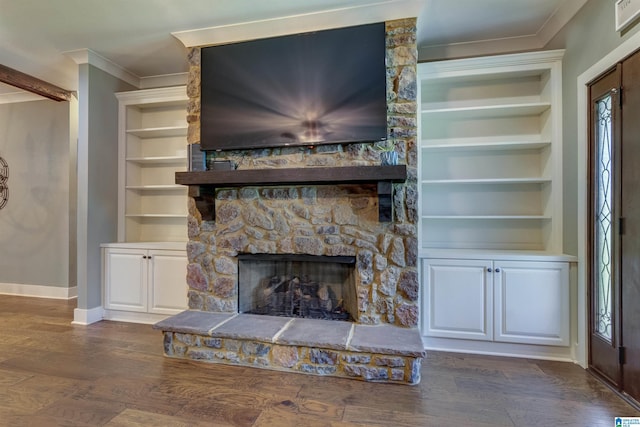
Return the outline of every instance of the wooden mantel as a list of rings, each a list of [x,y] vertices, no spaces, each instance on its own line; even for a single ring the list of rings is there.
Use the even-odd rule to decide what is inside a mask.
[[[205,220],[215,220],[215,188],[254,186],[310,185],[328,185],[373,183],[377,184],[379,204],[379,221],[384,222],[392,221],[392,182],[405,182],[407,175],[406,165],[395,165],[393,166],[355,166],[333,167],[313,167],[270,169],[224,170],[181,172],[176,172],[175,183],[189,186],[189,195],[195,199],[198,209]]]

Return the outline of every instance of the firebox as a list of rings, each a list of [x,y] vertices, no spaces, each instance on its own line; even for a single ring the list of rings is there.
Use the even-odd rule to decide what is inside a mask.
[[[355,277],[355,257],[343,256],[321,256],[294,254],[287,255],[261,254],[239,254],[238,259],[238,312],[264,315],[350,321],[354,321],[357,305]]]

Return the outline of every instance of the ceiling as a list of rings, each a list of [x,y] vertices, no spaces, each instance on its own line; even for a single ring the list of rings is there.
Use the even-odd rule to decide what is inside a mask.
[[[371,22],[385,20],[380,11],[397,15],[405,10],[418,16],[418,43],[420,60],[427,60],[524,50],[540,49],[580,8],[587,0],[276,0],[263,1],[247,0],[63,0],[49,1],[37,0],[0,0],[0,64],[16,69],[69,90],[77,90],[77,60],[71,59],[79,52],[88,52],[138,78],[187,72],[186,47],[171,34],[212,27],[218,30],[239,29],[266,22],[279,33],[287,33],[287,24],[299,19],[330,26],[330,17],[353,15],[355,21]],[[15,88],[0,84],[0,95],[18,92]]]

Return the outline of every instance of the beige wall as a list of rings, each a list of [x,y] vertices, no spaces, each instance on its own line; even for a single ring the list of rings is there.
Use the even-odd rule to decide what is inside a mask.
[[[102,305],[100,244],[117,241],[118,127],[118,103],[114,93],[134,88],[113,76],[91,65],[85,64],[79,66],[79,123],[78,146],[78,206],[77,253],[78,309],[94,308]]]
[[[578,176],[577,156],[579,144],[585,144],[587,141],[578,141],[577,116],[577,79],[580,75],[639,30],[640,25],[635,24],[622,33],[615,31],[615,1],[590,0],[563,29],[550,42],[544,49],[566,49],[563,64],[563,187],[564,203],[563,209],[564,253],[578,255],[578,219],[578,180],[583,178]]]
[[[0,105],[0,155],[9,165],[9,200],[4,209],[0,210],[0,284],[19,284],[62,287],[69,287],[69,132],[70,104],[66,102],[56,102],[42,98],[43,100]]]

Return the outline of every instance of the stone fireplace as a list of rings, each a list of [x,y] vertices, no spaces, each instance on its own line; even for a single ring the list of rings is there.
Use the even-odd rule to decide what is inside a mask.
[[[325,375],[413,384],[419,381],[420,362],[424,353],[418,330],[419,300],[417,225],[417,142],[416,23],[414,18],[386,22],[387,104],[388,137],[406,168],[407,179],[390,185],[389,200],[381,198],[380,184],[344,182],[333,185],[288,184],[218,185],[208,194],[201,186],[190,192],[187,249],[189,260],[187,274],[189,310],[155,325],[164,332],[166,356]],[[379,154],[371,143],[217,152],[217,159],[234,161],[239,171],[255,170],[365,167],[379,164]],[[188,117],[190,143],[199,143],[200,49],[196,47],[189,50]],[[322,274],[324,261],[340,259],[338,272]],[[244,271],[243,264],[261,258],[266,263],[250,273]],[[380,207],[387,202],[393,213],[389,222],[381,222]],[[244,292],[262,295],[258,303],[245,304]],[[323,261],[313,265],[302,265],[314,259]],[[347,265],[347,273],[339,273]]]

